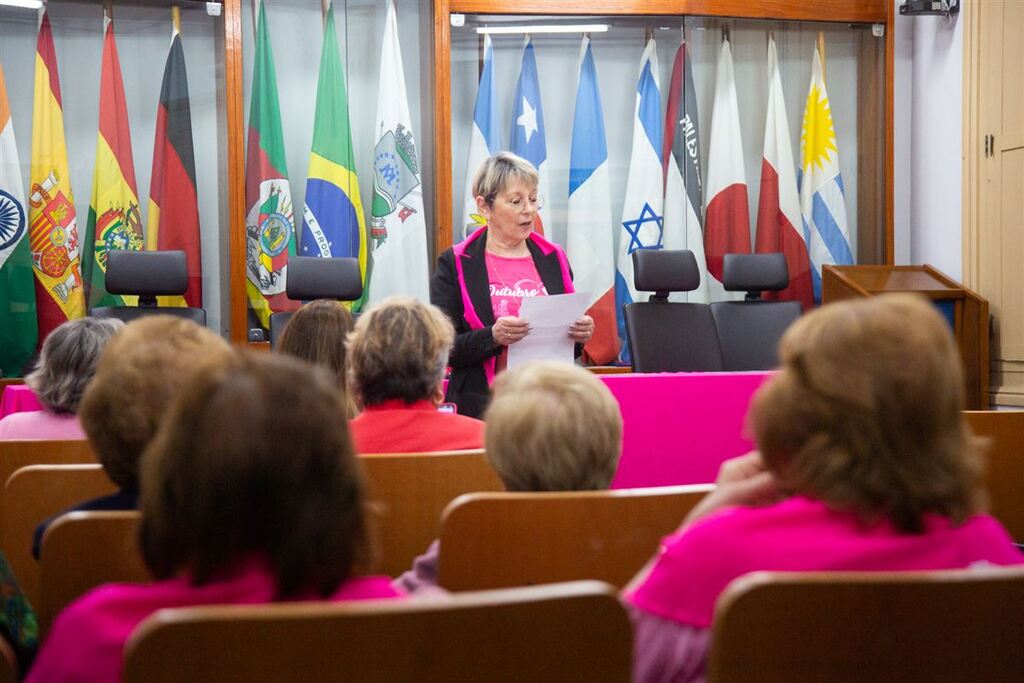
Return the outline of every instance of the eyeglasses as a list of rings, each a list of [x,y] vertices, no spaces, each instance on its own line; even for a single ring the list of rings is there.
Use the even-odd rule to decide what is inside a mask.
[[[539,196],[529,198],[528,200],[521,196],[516,196],[510,199],[501,198],[502,202],[516,211],[523,211],[526,207],[528,202],[533,209],[538,211],[543,208],[544,204],[543,198]]]

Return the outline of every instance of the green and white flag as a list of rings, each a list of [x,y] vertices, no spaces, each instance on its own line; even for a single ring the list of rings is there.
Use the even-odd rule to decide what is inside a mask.
[[[2,67],[0,67],[0,376],[9,377],[21,376],[36,347],[37,331],[36,303],[31,249],[27,237],[28,225],[22,178]]]
[[[394,294],[413,296],[425,302],[429,300],[426,228],[424,213],[420,163],[412,130],[399,42],[394,4],[389,0],[383,39],[377,108],[373,190],[371,213],[372,262],[368,296],[371,304]]]

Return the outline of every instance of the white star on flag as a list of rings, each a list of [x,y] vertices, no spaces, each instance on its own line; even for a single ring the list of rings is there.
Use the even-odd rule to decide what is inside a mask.
[[[516,120],[517,125],[523,126],[527,144],[529,144],[532,134],[538,130],[536,113],[536,109],[531,107],[526,97],[524,95],[523,100],[522,112]]]

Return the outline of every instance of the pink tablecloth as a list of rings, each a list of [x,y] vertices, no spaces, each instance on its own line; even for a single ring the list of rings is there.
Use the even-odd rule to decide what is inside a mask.
[[[43,409],[37,398],[27,386],[19,384],[14,384],[5,386],[0,397],[0,419],[11,413],[34,411],[38,411]]]
[[[748,452],[754,444],[744,433],[744,420],[752,395],[771,373],[753,372],[749,373],[681,373],[602,375],[602,379],[619,402],[624,422],[623,454],[612,488],[623,488],[703,483],[714,482],[721,461]]]

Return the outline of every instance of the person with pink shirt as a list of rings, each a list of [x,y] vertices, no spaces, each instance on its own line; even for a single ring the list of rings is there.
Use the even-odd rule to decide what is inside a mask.
[[[325,370],[279,355],[243,353],[197,365],[142,459],[140,545],[143,559],[156,580],[149,584],[111,584],[95,589],[67,607],[55,621],[27,680],[36,682],[120,680],[124,643],[145,617],[162,608],[217,604],[255,604],[281,601],[381,599],[401,597],[386,577],[360,577],[354,570],[368,558],[363,486],[343,414],[346,406],[334,380]]]
[[[732,579],[754,571],[880,571],[966,568],[976,565],[1018,565],[1024,561],[1005,529],[983,511],[984,496],[980,486],[980,449],[962,416],[964,391],[960,357],[947,323],[927,300],[911,295],[889,295],[875,298],[831,304],[805,316],[791,327],[780,343],[781,370],[756,393],[748,418],[760,451],[723,463],[715,489],[688,517],[678,531],[663,540],[659,553],[623,593],[635,623],[634,681],[703,681],[716,600]]]

